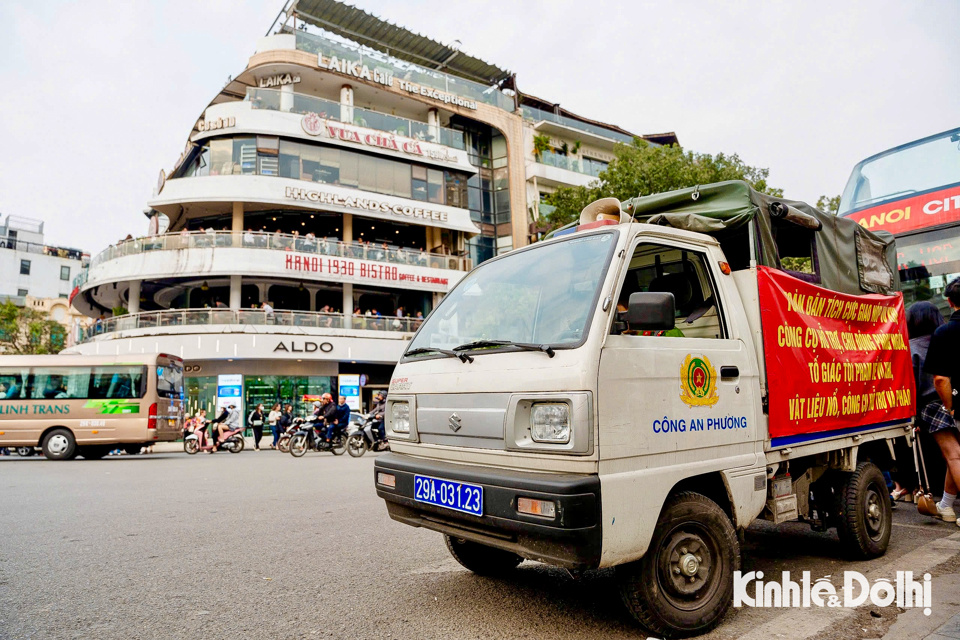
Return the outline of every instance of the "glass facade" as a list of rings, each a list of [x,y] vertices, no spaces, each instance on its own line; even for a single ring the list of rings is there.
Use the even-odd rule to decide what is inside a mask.
[[[336,377],[326,376],[265,375],[263,376],[244,376],[244,425],[247,416],[257,404],[262,403],[268,411],[275,403],[290,404],[294,406],[294,416],[308,416],[312,410],[312,402],[324,393],[333,393],[336,388]],[[201,376],[186,378],[187,410],[190,415],[195,415],[199,409],[205,409],[211,420],[216,406],[217,376]]]
[[[178,177],[229,175],[257,175],[276,176],[358,189],[369,192],[464,208],[468,200],[468,177],[465,173],[425,166],[324,145],[294,141],[272,136],[240,136],[211,139]]]
[[[462,132],[438,126],[432,127],[426,123],[355,106],[345,107],[339,103],[313,96],[296,93],[292,94],[292,101],[288,105],[281,91],[271,89],[248,88],[246,98],[254,109],[262,109],[302,114],[315,113],[322,118],[344,122],[343,113],[352,113],[352,124],[423,141],[437,143],[461,150],[465,149],[464,137]]]
[[[481,233],[468,241],[470,256],[474,264],[478,264],[502,252],[512,249],[512,234],[507,145],[506,138],[498,131],[488,126],[470,121],[463,125],[466,133],[468,156],[471,163],[479,168],[479,173],[467,179],[467,206],[471,213],[471,219],[480,225]]]

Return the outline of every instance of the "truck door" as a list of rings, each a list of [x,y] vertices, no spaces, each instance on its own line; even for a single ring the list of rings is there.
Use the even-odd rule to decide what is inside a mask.
[[[601,353],[598,386],[599,446],[604,520],[608,525],[615,515],[616,529],[604,527],[604,559],[619,548],[635,557],[638,542],[653,525],[665,497],[677,480],[722,468],[756,467],[759,393],[758,372],[754,351],[734,334],[731,319],[744,317],[731,277],[722,274],[703,247],[670,241],[640,240],[634,247],[615,296],[618,309]],[[648,291],[673,293],[676,304],[676,329],[664,332],[642,332],[621,322],[631,293]],[[719,278],[730,278],[719,286]]]

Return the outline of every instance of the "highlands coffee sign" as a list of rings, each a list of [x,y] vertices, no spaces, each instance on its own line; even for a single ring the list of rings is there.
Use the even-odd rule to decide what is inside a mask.
[[[457,162],[456,156],[451,155],[446,147],[427,144],[415,139],[405,138],[379,131],[356,127],[335,121],[328,120],[321,117],[316,113],[308,113],[303,115],[301,122],[302,129],[309,135],[328,138],[366,146],[371,146],[423,157],[449,162]]]
[[[447,212],[406,205],[390,203],[370,198],[344,195],[321,190],[309,189],[287,186],[285,190],[285,197],[294,200],[306,201],[318,204],[325,204],[360,210],[373,211],[392,214],[398,217],[412,218],[421,220],[447,222],[448,218]]]

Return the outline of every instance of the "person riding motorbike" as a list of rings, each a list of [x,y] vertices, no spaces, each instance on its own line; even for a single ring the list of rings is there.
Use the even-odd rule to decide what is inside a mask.
[[[374,417],[374,430],[379,441],[383,441],[386,440],[384,419],[385,413],[385,398],[384,393],[380,392],[376,395],[374,405],[371,411]]]
[[[217,424],[217,433],[214,440],[214,446],[209,453],[213,453],[223,438],[225,433],[230,431],[239,430],[241,417],[239,411],[234,403],[230,403],[216,420]]]
[[[337,416],[338,412],[336,403],[334,402],[331,394],[325,393],[322,397],[321,415],[325,428],[325,439],[326,443],[330,443],[334,434],[335,430],[339,428]]]

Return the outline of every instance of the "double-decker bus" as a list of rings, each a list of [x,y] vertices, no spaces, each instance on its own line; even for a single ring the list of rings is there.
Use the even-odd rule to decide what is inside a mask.
[[[856,165],[842,194],[838,215],[853,218],[869,230],[885,230],[897,236],[898,261],[901,284],[907,304],[920,300],[930,300],[949,315],[948,306],[941,293],[949,281],[960,275],[960,127],[901,145],[865,159]]]
[[[176,440],[182,433],[184,418],[183,360],[176,356],[155,353],[116,356],[43,355],[37,356],[0,356],[0,447],[40,447],[47,459],[62,460],[81,456],[88,460],[101,458],[114,448],[123,448],[129,453],[138,452],[142,446],[159,441]]]

